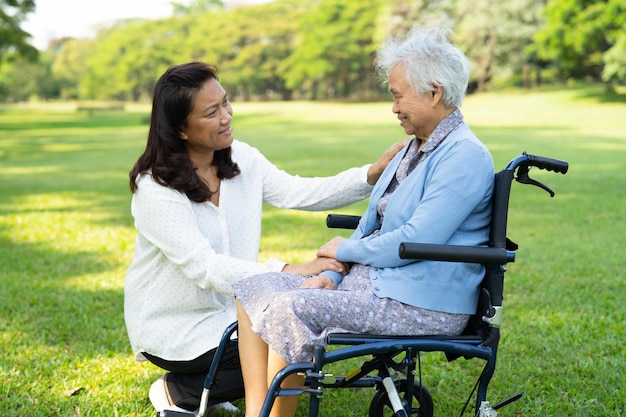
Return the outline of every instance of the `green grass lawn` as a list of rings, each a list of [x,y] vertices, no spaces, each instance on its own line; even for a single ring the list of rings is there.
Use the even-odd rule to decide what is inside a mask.
[[[129,209],[130,197],[127,174],[145,144],[147,106],[134,106],[126,111],[76,112],[69,105],[0,106],[0,416],[154,416],[146,393],[151,382],[162,373],[157,367],[133,361],[123,322],[123,287],[125,271],[131,260],[135,235]],[[498,170],[523,151],[570,161],[570,170],[566,176],[536,170],[531,173],[557,193],[554,199],[538,188],[513,184],[508,235],[520,245],[516,263],[508,265],[505,318],[496,374],[490,386],[489,399],[494,402],[521,390],[525,397],[498,412],[504,416],[626,416],[626,284],[626,256],[622,247],[626,242],[626,104],[587,88],[559,91],[494,93],[468,97],[462,109],[467,121],[491,151]],[[375,160],[390,144],[404,137],[389,103],[345,104],[313,103],[234,103],[236,137],[257,147],[281,168],[302,175],[325,175]],[[312,257],[316,248],[338,232],[324,228],[325,213],[302,213],[266,207],[260,260],[275,256],[287,261],[305,261]],[[424,382],[434,396],[436,416],[457,416],[479,370],[480,360],[447,362],[438,354],[423,355]],[[322,415],[365,416],[372,393],[369,389],[328,392],[323,398]],[[339,212],[360,214],[366,205],[363,201]]]

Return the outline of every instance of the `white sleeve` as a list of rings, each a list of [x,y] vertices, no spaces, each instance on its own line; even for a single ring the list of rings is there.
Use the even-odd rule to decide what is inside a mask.
[[[351,168],[332,176],[322,177],[301,177],[297,175],[292,175],[278,168],[264,157],[258,150],[252,148],[263,176],[263,200],[276,207],[316,211],[340,208],[369,197],[373,187],[367,183],[367,173],[371,164],[356,168]]]
[[[147,176],[141,180],[141,182],[132,199],[132,213],[135,219],[135,226],[138,232],[150,245],[145,251],[158,251],[163,255],[160,261],[173,266],[187,278],[203,289],[210,288],[223,293],[232,294],[231,286],[235,282],[245,277],[260,273],[281,271],[285,264],[274,259],[264,263],[248,261],[217,253],[210,239],[202,234],[199,229],[189,201],[184,194],[157,184]],[[227,232],[216,230],[215,239],[221,239],[221,234]],[[158,257],[158,253],[146,261],[153,262],[152,258]]]

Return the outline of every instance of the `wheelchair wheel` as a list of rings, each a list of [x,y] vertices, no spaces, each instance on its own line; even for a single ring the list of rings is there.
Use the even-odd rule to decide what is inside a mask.
[[[433,417],[433,402],[432,397],[428,390],[417,382],[415,383],[412,398],[407,400],[406,395],[406,389],[407,381],[403,379],[393,381],[400,395],[402,403],[409,416],[422,417]],[[369,417],[386,417],[395,415],[393,410],[386,391],[383,389],[378,389],[370,404]]]

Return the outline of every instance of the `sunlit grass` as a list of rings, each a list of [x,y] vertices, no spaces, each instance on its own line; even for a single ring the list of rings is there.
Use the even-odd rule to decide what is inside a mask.
[[[149,104],[126,106],[126,111],[75,112],[75,104],[41,103],[29,106],[0,106],[0,415],[5,416],[154,416],[147,397],[148,386],[162,371],[151,365],[134,362],[123,323],[123,278],[132,256],[135,234],[132,223],[127,174],[145,144]],[[530,173],[558,193],[554,199],[540,189],[513,184],[508,235],[520,245],[516,262],[508,266],[505,320],[497,370],[488,396],[494,402],[518,391],[524,391],[524,398],[499,412],[505,416],[626,416],[626,343],[625,285],[626,259],[623,248],[626,225],[624,221],[626,165],[626,103],[607,99],[594,88],[552,91],[512,91],[467,97],[462,110],[469,124],[489,148],[499,169],[523,151],[568,160],[571,168],[566,176],[535,170]],[[236,137],[260,148],[268,158],[287,171],[304,175],[325,175],[372,161],[403,135],[389,103],[234,103]],[[318,246],[334,235],[350,232],[325,229],[325,213],[296,212],[265,207],[260,260],[276,257],[291,262],[310,260]],[[424,382],[435,398],[436,416],[457,415],[479,371],[479,361],[459,360],[449,364],[438,354],[423,355]],[[326,392],[322,399],[323,415],[366,416],[371,390]],[[366,203],[362,202],[337,211],[361,215]],[[334,368],[344,373],[345,364]]]

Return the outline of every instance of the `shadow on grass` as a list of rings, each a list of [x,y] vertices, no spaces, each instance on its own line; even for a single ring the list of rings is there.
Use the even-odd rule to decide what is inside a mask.
[[[0,243],[3,252],[1,274],[0,313],[6,322],[3,331],[11,335],[10,346],[5,346],[2,350],[23,347],[26,355],[33,346],[55,346],[74,353],[126,352],[128,347],[123,319],[123,291],[91,278],[83,280],[82,276],[98,276],[111,270],[111,265],[93,252],[59,252],[41,244],[17,243],[2,239]]]
[[[53,130],[57,129],[92,128],[122,127],[124,128],[136,126],[142,127],[146,125],[143,120],[144,115],[137,113],[127,113],[121,112],[108,112],[92,116],[69,113],[52,114],[48,112],[42,112],[41,117],[35,120],[28,120],[28,125],[7,119],[0,121],[0,130],[26,132],[36,130]],[[38,116],[37,112],[28,115],[34,118]],[[22,112],[20,117],[24,117]]]
[[[626,94],[621,94],[617,92],[606,89],[581,89],[579,93],[576,97],[582,99],[592,99],[600,103],[617,103],[622,104],[626,103]]]

